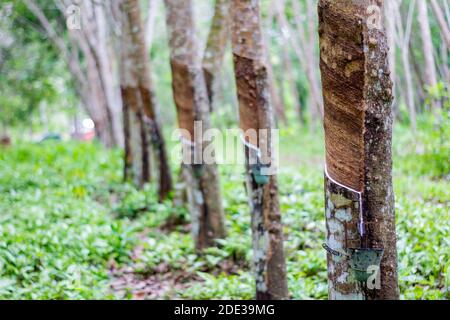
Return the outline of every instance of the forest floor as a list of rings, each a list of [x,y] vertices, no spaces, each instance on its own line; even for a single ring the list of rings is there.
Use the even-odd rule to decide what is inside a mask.
[[[19,143],[0,151],[0,299],[188,299],[253,299],[254,285],[251,270],[250,219],[240,166],[222,166],[220,170],[228,233],[228,238],[219,241],[219,247],[206,250],[201,257],[195,254],[189,230],[189,216],[185,209],[174,207],[170,201],[161,204],[156,201],[155,191],[150,185],[140,191],[121,182],[122,168],[121,152],[114,150],[105,150],[95,143],[49,142],[41,144]],[[436,134],[431,127],[424,124],[416,137],[412,137],[408,129],[397,126],[394,137],[394,183],[396,201],[400,286],[402,299],[450,299],[450,192],[448,148],[449,135]],[[325,299],[327,295],[326,255],[322,247],[324,238],[323,179],[323,135],[293,128],[281,130],[280,199],[284,227],[289,289],[293,299]]]

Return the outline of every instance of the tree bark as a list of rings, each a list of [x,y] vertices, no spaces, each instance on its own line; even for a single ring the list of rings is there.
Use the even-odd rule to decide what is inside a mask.
[[[261,29],[259,3],[255,0],[232,0],[231,5],[233,55],[239,105],[240,126],[244,133],[251,129],[256,130],[258,139],[251,139],[246,142],[262,150],[265,145],[265,151],[260,160],[268,160],[272,158],[272,149],[271,132],[274,127],[273,120],[273,110],[270,101],[270,92],[263,37]],[[246,164],[247,185],[251,203],[253,249],[254,253],[253,259],[256,279],[256,299],[288,299],[288,293],[286,275],[286,270],[283,245],[283,235],[279,205],[277,180],[275,175],[271,175],[267,184],[257,184],[256,177],[251,171],[251,158],[255,159],[254,149],[246,147]],[[264,130],[268,133],[265,137],[260,130]]]
[[[159,0],[148,0],[148,4],[149,6],[148,11],[148,15],[145,22],[145,37],[146,45],[148,52],[151,48],[151,45],[153,41],[155,25],[156,17],[159,7]]]
[[[112,47],[112,35],[111,28],[107,21],[105,8],[94,3],[93,6],[97,28],[97,52],[102,79],[107,102],[111,115],[111,125],[113,129],[115,142],[116,146],[122,146],[123,140],[123,129],[121,121],[122,114],[121,109],[122,103],[120,93],[120,87],[118,71],[114,66],[118,59]]]
[[[192,219],[192,228],[196,249],[200,251],[205,248],[216,245],[215,240],[225,237],[225,227],[218,171],[216,163],[205,163],[202,157],[207,147],[210,151],[212,142],[202,139],[204,131],[211,129],[208,96],[196,36],[191,1],[165,0],[166,12],[166,20],[169,32],[169,44],[171,56],[172,84],[174,98],[177,109],[179,128],[184,130],[182,140],[197,156],[193,164],[181,166],[188,180],[193,182],[186,185],[192,195],[189,205]],[[202,127],[195,128],[196,121]]]
[[[414,92],[413,81],[411,73],[411,67],[409,57],[409,45],[411,34],[414,9],[414,3],[411,1],[407,17],[406,25],[406,29],[403,28],[402,18],[400,14],[398,5],[394,7],[395,20],[397,23],[397,27],[399,35],[399,45],[401,52],[401,57],[405,80],[405,102],[408,108],[411,125],[414,133],[416,132],[416,106],[414,98]]]
[[[291,57],[289,51],[289,45],[291,36],[286,25],[287,22],[284,16],[285,10],[284,3],[283,1],[275,7],[276,14],[276,18],[280,28],[283,41],[282,49],[283,55],[283,61],[284,69],[289,86],[290,91],[293,99],[294,109],[298,114],[300,122],[303,123],[305,122],[305,118],[303,112],[302,106],[300,100],[300,96],[296,85],[295,78],[293,74],[293,65]]]
[[[362,0],[357,2],[349,0],[319,0],[320,63],[325,109],[326,177],[325,182],[327,233],[329,288],[329,298],[334,299],[398,299],[397,261],[391,149],[392,133],[392,84],[389,77],[388,48],[384,28],[371,25],[374,12],[382,13],[383,1]],[[380,286],[371,286],[370,280],[358,282],[354,264],[357,252],[378,252],[384,250],[380,264],[374,272],[380,276]],[[381,14],[374,19],[382,19]],[[364,274],[370,270],[363,269]]]
[[[321,97],[320,86],[316,72],[316,66],[318,65],[314,51],[314,48],[316,44],[315,31],[315,25],[313,15],[313,7],[311,0],[307,0],[307,26],[308,34],[306,33],[300,18],[301,14],[300,4],[296,1],[292,1],[295,20],[299,38],[303,44],[304,52],[304,61],[305,69],[309,83],[312,106],[311,107],[311,117],[314,122],[319,119],[323,120],[323,102]]]
[[[450,32],[449,23],[447,22],[445,17],[440,6],[436,0],[430,0],[430,3],[437,20],[439,25],[442,36],[448,48],[449,50],[450,48]]]
[[[215,98],[215,92],[218,86],[218,82],[217,81],[225,55],[225,51],[229,38],[229,18],[228,14],[229,8],[229,0],[216,0],[213,19],[209,33],[206,47],[203,58],[203,71],[207,89],[210,106],[210,111],[214,110]]]
[[[303,26],[302,21],[298,19],[300,16],[301,11],[295,1],[293,2],[294,6],[296,21],[296,32],[293,32],[292,28],[286,18],[284,10],[284,0],[274,0],[273,3],[277,11],[277,18],[284,33],[286,33],[297,57],[297,58],[305,71],[309,83],[310,93],[310,107],[311,121],[314,123],[323,116],[323,103],[320,94],[319,84],[315,75],[314,64],[314,56],[313,51],[305,48],[309,46],[311,48],[313,41],[307,41]]]
[[[286,125],[287,123],[287,119],[285,111],[285,107],[281,98],[280,92],[275,79],[273,67],[270,56],[270,50],[269,48],[270,44],[270,40],[269,35],[263,34],[263,39],[264,43],[266,64],[267,67],[269,86],[271,103],[274,107],[275,114],[276,120],[281,122]],[[271,26],[272,19],[270,19],[270,28]]]
[[[148,137],[143,118],[143,103],[139,89],[139,72],[141,72],[137,66],[143,63],[139,60],[134,34],[140,30],[133,30],[133,22],[130,18],[130,11],[134,10],[134,1],[122,0],[119,5],[122,12],[121,37],[121,90],[124,109],[124,119],[128,122],[123,124],[127,131],[124,135],[130,141],[125,141],[125,166],[132,165],[129,169],[125,168],[124,172],[131,172],[132,176],[124,177],[133,182],[139,187],[150,181],[150,159],[149,154]]]
[[[447,83],[447,88],[449,83],[450,85],[450,74],[448,56],[448,49],[445,43],[441,43],[440,49],[440,53],[442,61],[442,69],[441,74],[442,72],[442,77]]]
[[[418,18],[422,37],[423,51],[425,63],[424,78],[426,86],[429,88],[432,88],[436,86],[438,81],[437,78],[436,68],[434,56],[434,52],[430,27],[429,23],[427,5],[426,0],[417,0],[418,10]],[[440,108],[439,103],[440,102],[433,99],[432,104],[433,111],[436,108]],[[427,88],[424,88],[426,92]]]
[[[294,110],[297,112],[300,123],[304,124],[305,120],[302,107],[299,93],[297,88],[296,79],[293,73],[294,68],[290,54],[287,45],[288,42],[286,38],[283,41],[283,46],[282,50],[283,56],[283,64],[287,83],[288,81],[289,90],[290,92]]]
[[[151,79],[150,63],[147,51],[147,44],[144,31],[144,25],[140,13],[139,0],[124,0],[121,4],[124,12],[123,45],[122,71],[123,81],[122,90],[124,98],[131,107],[131,114],[135,113],[140,118],[141,132],[143,179],[146,182],[150,180],[150,149],[152,146],[158,163],[159,185],[159,196],[161,201],[165,199],[172,188],[172,180],[165,143],[161,128],[159,117],[159,110],[155,96]]]
[[[118,78],[113,69],[111,61],[112,57],[109,55],[110,47],[109,38],[109,33],[106,22],[104,7],[97,5],[91,1],[84,1],[81,11],[81,15],[83,27],[81,30],[68,30],[69,32],[81,34],[81,38],[86,42],[88,49],[95,63],[95,67],[100,79],[100,91],[108,119],[109,125],[112,131],[113,146],[120,146],[123,138],[123,131],[122,124],[120,120],[121,113],[120,106],[121,100],[117,100],[119,87],[116,84],[114,80]],[[70,1],[64,1],[66,9],[72,4]]]

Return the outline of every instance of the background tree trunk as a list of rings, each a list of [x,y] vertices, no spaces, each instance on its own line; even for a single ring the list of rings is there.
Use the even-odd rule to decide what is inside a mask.
[[[155,24],[157,13],[159,8],[160,0],[148,0],[148,15],[145,21],[145,38],[146,46],[148,51],[150,50],[154,35]]]
[[[270,133],[273,127],[273,111],[270,102],[270,92],[263,37],[260,22],[260,14],[258,1],[252,0],[232,0],[231,5],[232,31],[232,40],[235,72],[240,112],[240,127],[245,132],[249,129],[257,130],[264,129],[269,132],[265,139],[258,131],[258,141],[249,142],[263,150],[263,145],[267,146],[266,160],[270,159],[272,143]],[[252,206],[252,234],[254,255],[253,259],[256,277],[256,299],[287,299],[288,295],[281,220],[278,199],[278,189],[276,175],[271,175],[269,181],[266,185],[257,184],[250,167],[253,150],[246,148],[248,190]]]
[[[143,182],[150,181],[150,150],[152,146],[158,164],[159,184],[159,194],[160,200],[165,199],[172,188],[172,181],[165,143],[160,124],[159,117],[159,112],[151,78],[150,63],[147,51],[148,45],[145,37],[143,20],[140,14],[139,0],[123,0],[122,7],[124,11],[123,30],[123,68],[122,72],[123,78],[123,86],[122,90],[124,96],[131,108],[131,115],[138,108],[137,114],[140,118],[139,123],[141,127],[142,165]],[[132,106],[136,103],[136,107]]]
[[[216,245],[214,240],[225,236],[225,227],[217,164],[205,164],[201,158],[205,149],[211,142],[201,139],[202,133],[211,128],[208,96],[196,36],[191,1],[165,0],[166,12],[166,19],[169,32],[169,45],[171,53],[172,83],[174,98],[177,109],[179,128],[186,130],[182,141],[199,156],[197,163],[190,165],[183,165],[182,169],[186,171],[184,175],[188,181],[194,181],[186,185],[194,196],[189,198],[195,202],[190,203],[192,222],[192,229],[197,250]],[[201,122],[201,128],[194,129],[195,121]]]
[[[277,122],[279,121],[286,125],[287,123],[287,118],[283,101],[281,98],[280,91],[277,85],[273,67],[271,60],[270,53],[270,35],[266,33],[263,33],[263,39],[265,51],[265,56],[268,75],[269,86],[271,103],[274,107],[275,117]],[[271,26],[272,22],[272,18],[269,18],[269,25]]]
[[[132,16],[136,3],[132,0],[121,0],[120,4],[120,8],[122,12],[122,19],[121,23],[122,29],[121,64],[121,86],[122,98],[124,106],[124,117],[128,122],[124,126],[127,130],[124,135],[131,140],[125,142],[125,166],[132,165],[131,171],[125,167],[125,172],[133,172],[132,177],[124,177],[134,182],[140,188],[145,183],[150,181],[150,159],[148,142],[149,138],[144,122],[143,115],[143,103],[139,88],[139,72],[142,72],[138,66],[143,63],[139,59],[135,33],[139,32],[139,26],[136,26]]]
[[[430,3],[437,20],[440,27],[440,30],[443,38],[448,48],[449,50],[450,48],[450,33],[449,22],[447,21],[446,20],[441,8],[437,1],[438,0],[430,0]]]
[[[307,24],[307,33],[303,27],[303,24],[300,18],[302,10],[301,10],[299,2],[295,1],[292,2],[292,9],[293,7],[297,32],[300,40],[303,44],[304,58],[304,65],[309,83],[311,104],[311,117],[313,122],[323,119],[323,103],[320,90],[320,84],[317,77],[316,70],[318,63],[316,63],[316,57],[314,53],[315,44],[316,45],[314,15],[314,7],[312,4],[311,0],[307,0],[306,14]]]
[[[427,5],[426,0],[417,0],[418,8],[418,17],[421,33],[422,42],[423,46],[423,51],[425,64],[424,75],[425,84],[429,87],[434,88],[437,84],[437,76],[435,63],[433,46],[431,32],[429,23]],[[440,108],[439,102],[433,99],[432,104],[433,111],[436,108]]]
[[[294,109],[298,114],[300,122],[303,123],[305,122],[305,118],[300,100],[300,96],[297,87],[294,75],[293,74],[293,65],[289,50],[289,44],[291,40],[291,35],[288,30],[289,30],[286,26],[287,21],[284,16],[285,12],[285,5],[284,1],[283,1],[275,5],[276,20],[279,25],[283,41],[282,47],[283,57],[283,61],[284,71],[286,75],[286,81],[288,81],[289,86],[289,90],[292,96]]]
[[[217,81],[225,55],[225,51],[229,38],[229,0],[216,0],[214,10],[214,15],[209,33],[206,47],[203,58],[203,69],[208,95],[210,106],[210,111],[214,110],[215,98],[216,92],[218,88],[218,81]]]
[[[319,26],[322,80],[325,109],[326,177],[325,181],[328,259],[329,295],[330,299],[398,299],[397,263],[394,200],[392,184],[392,164],[391,151],[392,129],[392,84],[389,77],[388,50],[386,36],[383,28],[379,29],[370,24],[370,5],[376,5],[381,14],[383,1],[362,0],[357,2],[351,1],[319,0]],[[349,255],[368,248],[384,250],[379,271],[381,286],[372,288],[366,282],[356,283]]]
[[[405,101],[409,114],[412,129],[415,134],[416,130],[416,106],[414,98],[414,93],[413,82],[411,72],[411,66],[409,56],[409,44],[411,35],[413,18],[414,8],[414,2],[410,3],[406,24],[406,29],[403,28],[402,18],[400,14],[399,6],[397,1],[397,5],[393,7],[395,16],[395,20],[397,23],[397,31],[399,35],[399,47],[401,51],[401,57],[404,74],[405,82]]]

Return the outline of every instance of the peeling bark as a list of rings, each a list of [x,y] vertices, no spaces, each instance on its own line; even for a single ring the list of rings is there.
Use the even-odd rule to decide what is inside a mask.
[[[273,111],[270,101],[270,94],[263,39],[260,22],[260,14],[258,1],[252,0],[232,0],[231,5],[233,57],[239,104],[240,126],[242,130],[253,129],[257,131],[261,129],[269,130],[274,128]],[[287,287],[281,218],[279,206],[277,180],[275,175],[270,176],[269,182],[265,185],[257,185],[249,166],[249,159],[252,149],[246,148],[246,169],[248,193],[252,204],[251,209],[253,249],[254,253],[253,260],[255,270],[256,286],[256,298],[261,300],[266,299],[287,299],[289,295]],[[260,147],[266,143],[269,151],[264,157],[271,158],[271,144],[270,133],[265,142],[263,137],[258,133],[258,142],[251,142]]]
[[[166,12],[166,20],[169,32],[169,44],[171,56],[172,80],[173,93],[177,111],[179,128],[189,132],[189,136],[183,137],[196,147],[192,150],[199,155],[204,154],[205,148],[209,146],[210,142],[199,139],[202,135],[195,130],[195,121],[200,121],[202,133],[211,128],[208,95],[195,33],[191,1],[165,0]],[[215,240],[225,237],[224,211],[223,211],[218,172],[216,164],[205,164],[202,159],[200,164],[195,165],[201,167],[200,174],[195,174],[194,165],[184,165],[182,167],[185,184],[188,189],[188,205],[190,209],[192,220],[192,230],[197,251],[216,245]]]
[[[380,267],[381,287],[369,289],[363,285],[361,291],[355,287],[354,280],[346,274],[348,267],[328,255],[330,298],[398,299],[397,260],[394,203],[394,196],[392,186],[392,159],[391,152],[392,130],[392,83],[389,76],[388,47],[384,29],[371,28],[368,21],[369,5],[375,5],[382,11],[383,1],[362,0],[357,2],[349,0],[336,1],[328,0],[320,0],[319,5],[319,30],[321,50],[321,68],[325,109],[326,163],[328,175],[326,182],[326,192],[327,238],[334,247],[347,249],[358,248],[371,248],[384,249]],[[339,199],[345,211],[345,218],[336,219],[339,205],[332,198]],[[347,237],[342,236],[342,221],[348,220],[346,225]],[[356,195],[360,195],[359,202],[362,211],[356,210]],[[357,235],[356,243],[346,243],[345,239],[350,240]]]

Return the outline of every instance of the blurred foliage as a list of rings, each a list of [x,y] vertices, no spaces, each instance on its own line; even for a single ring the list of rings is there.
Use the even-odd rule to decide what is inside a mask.
[[[37,121],[42,126],[42,117],[50,115],[55,112],[74,112],[67,106],[76,102],[73,90],[70,85],[70,79],[63,61],[33,15],[26,9],[21,1],[13,2],[8,2],[0,4],[0,9],[10,8],[10,12],[4,16],[0,25],[0,30],[6,30],[12,42],[5,46],[0,46],[0,92],[0,104],[2,112],[0,112],[0,124],[6,127],[28,127]],[[51,18],[58,20],[57,10],[45,6]],[[41,107],[43,104],[46,108],[45,113]]]
[[[113,219],[109,210],[94,199],[110,194],[107,187],[110,182],[118,180],[119,153],[107,153],[96,145],[71,144],[63,145],[52,141],[39,145],[20,145],[8,150],[1,150],[0,155],[0,243],[0,297],[4,299],[57,299],[104,298],[109,296],[106,290],[108,281],[107,262],[111,259],[121,262],[126,261],[134,239],[131,226],[122,221]]]

